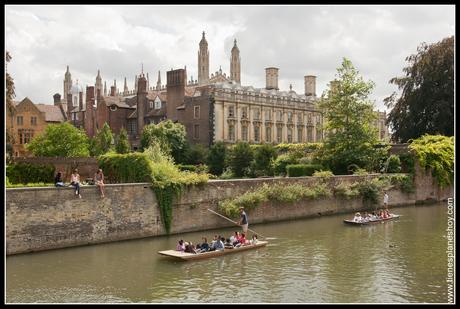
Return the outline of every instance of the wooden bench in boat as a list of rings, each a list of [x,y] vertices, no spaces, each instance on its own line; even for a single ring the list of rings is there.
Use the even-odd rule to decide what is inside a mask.
[[[382,222],[387,221],[398,218],[401,216],[399,215],[392,215],[392,216],[388,218],[382,219],[373,220],[365,222],[356,222],[352,220],[344,220],[344,223],[354,225],[368,225]]]
[[[232,248],[226,248],[223,250],[210,251],[202,253],[192,254],[194,253],[186,253],[181,251],[171,250],[159,251],[158,254],[174,258],[181,260],[196,260],[200,259],[213,257],[220,256],[232,253],[234,253],[257,248],[266,246],[268,242],[266,241],[259,241],[254,245],[248,245]]]

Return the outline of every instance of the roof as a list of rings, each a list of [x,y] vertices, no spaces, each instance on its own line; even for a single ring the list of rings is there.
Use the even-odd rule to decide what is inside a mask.
[[[108,106],[116,105],[117,107],[121,108],[125,108],[134,109],[135,107],[130,106],[126,104],[123,98],[118,96],[103,96],[102,99],[106,104]]]
[[[41,104],[35,104],[36,106],[40,111],[45,113],[45,118],[47,122],[64,122],[65,120],[64,116],[59,106],[58,106],[47,104],[39,103]]]

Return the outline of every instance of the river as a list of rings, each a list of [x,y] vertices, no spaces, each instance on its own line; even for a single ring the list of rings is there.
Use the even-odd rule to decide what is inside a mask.
[[[397,207],[390,210],[401,215],[400,219],[371,226],[351,226],[343,224],[342,220],[353,216],[348,214],[253,225],[249,227],[268,238],[268,247],[192,262],[180,262],[158,255],[157,251],[175,248],[178,239],[190,240],[196,243],[205,235],[210,240],[215,233],[227,235],[233,234],[234,228],[143,239],[10,256],[6,260],[6,303],[116,303],[120,302],[161,303],[326,303],[447,303],[447,241],[446,237],[447,219],[447,202],[432,205]]]

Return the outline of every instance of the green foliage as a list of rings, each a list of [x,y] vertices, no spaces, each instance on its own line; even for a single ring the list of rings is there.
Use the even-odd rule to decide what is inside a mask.
[[[417,54],[413,54],[407,57],[408,66],[403,68],[404,76],[391,78],[390,83],[395,84],[400,91],[400,97],[395,93],[384,99],[385,105],[392,109],[387,118],[392,127],[392,138],[396,141],[405,142],[411,139],[418,138],[425,134],[440,134],[450,136],[454,135],[454,50],[454,35],[430,45],[423,43],[417,47]]]
[[[254,150],[254,157],[253,164],[252,168],[256,176],[273,176],[274,173],[273,168],[273,161],[276,160],[277,153],[274,147],[270,144],[262,144]]]
[[[99,167],[103,170],[106,181],[112,183],[125,183],[148,182],[150,181],[152,170],[152,165],[148,157],[143,153],[134,153],[123,154],[111,153],[102,155],[97,158]]]
[[[209,167],[210,173],[216,175],[220,175],[223,173],[225,166],[226,159],[227,149],[224,143],[220,141],[212,145],[210,148],[207,159],[207,163]]]
[[[352,188],[359,190],[358,191],[363,198],[364,201],[369,203],[376,204],[378,203],[379,197],[380,194],[383,189],[383,184],[376,179],[375,178],[371,180],[367,179],[366,179],[356,184],[357,185]]]
[[[273,167],[275,175],[279,175],[284,176],[287,174],[286,166],[290,165],[299,163],[299,161],[302,157],[302,153],[296,152],[287,152],[289,153],[282,154],[277,157],[274,161],[273,163]]]
[[[142,134],[141,141],[141,150],[145,150],[151,145],[153,141],[157,141],[161,146],[163,148],[168,148],[172,156],[177,163],[181,163],[185,162],[185,154],[184,149],[187,143],[186,138],[186,131],[184,126],[179,123],[175,123],[170,120],[160,122],[159,124],[150,124],[144,127]]]
[[[353,175],[364,176],[362,175],[367,175],[369,174],[366,170],[361,168],[357,168],[353,173]]]
[[[345,182],[342,182],[335,186],[334,191],[334,195],[344,198],[348,200],[352,198],[356,197],[360,195],[360,191],[358,190],[357,183],[355,183],[349,184]]]
[[[421,167],[430,168],[434,177],[436,178],[440,186],[444,187],[452,183],[454,178],[454,137],[448,137],[440,135],[424,135],[417,139],[413,140],[409,146],[409,148],[415,152]]]
[[[253,153],[248,143],[246,142],[239,142],[232,147],[230,151],[228,160],[229,166],[232,170],[235,176],[238,177],[248,176],[251,172],[250,170],[251,162],[253,159]]]
[[[368,97],[374,87],[373,81],[365,82],[349,60],[344,58],[341,67],[337,69],[338,73],[338,77],[334,82],[335,86],[324,93],[320,101],[319,107],[323,110],[323,114],[326,120],[325,129],[328,133],[323,147],[318,150],[316,157],[320,160],[322,164],[330,169],[336,174],[345,174],[348,172],[347,167],[351,164],[356,164],[362,167],[370,167],[376,160],[377,152],[374,146],[378,143],[378,138],[376,128],[374,128],[373,123],[377,116],[373,109],[374,106]]]
[[[6,167],[6,174],[11,185],[12,184],[16,184],[39,183],[52,183],[54,180],[55,167],[50,164],[37,164],[19,163],[11,164]]]
[[[207,166],[203,164],[195,165],[188,165],[178,164],[177,167],[182,171],[187,171],[194,172],[202,174],[204,173],[204,174],[208,173],[209,170]]]
[[[186,156],[185,154],[186,159],[186,163],[189,165],[193,165],[206,164],[207,156],[208,158],[208,153],[209,151],[207,147],[201,144],[193,144],[186,147]]]
[[[53,183],[37,182],[39,183],[30,183],[22,184],[24,183],[13,184],[9,183],[6,184],[6,188],[15,188],[34,187],[53,187],[56,185]]]
[[[292,165],[288,165],[286,168],[288,176],[289,177],[312,176],[314,172],[324,169],[325,168],[321,165],[315,164],[294,164]]]
[[[238,216],[240,207],[243,207],[247,210],[252,210],[261,205],[262,203],[270,201],[276,201],[282,203],[292,203],[297,202],[303,199],[316,199],[322,197],[328,197],[332,195],[331,190],[324,184],[317,184],[311,187],[306,187],[298,184],[292,185],[275,184],[273,185],[264,184],[264,185],[252,191],[249,191],[235,198],[227,199],[220,202],[218,206],[219,210],[226,215],[234,218]]]
[[[226,168],[228,169],[225,169],[223,173],[219,176],[219,179],[231,179],[235,178],[235,176],[232,171],[231,168]]]
[[[94,155],[97,156],[102,155],[112,150],[113,150],[114,139],[113,136],[112,132],[108,124],[105,122],[101,130],[97,130],[96,134],[94,138],[91,143],[94,148]]]
[[[399,155],[399,156],[400,159],[402,172],[406,172],[412,175],[416,174],[415,173],[415,161],[414,154],[410,153],[408,153]]]
[[[401,162],[399,156],[396,155],[392,155],[388,158],[386,166],[387,164],[386,172],[389,173],[397,173],[401,172]]]
[[[388,184],[399,189],[403,192],[407,193],[411,193],[415,192],[415,185],[413,181],[413,175],[401,174],[396,173],[394,174],[390,174],[382,175],[378,178],[381,182],[387,186],[388,186]]]
[[[291,152],[295,152],[310,153],[315,151],[319,149],[323,146],[323,143],[294,143],[296,144],[288,143],[281,143],[274,146],[277,151],[281,154],[282,153]]]
[[[32,140],[26,147],[30,151],[36,156],[53,157],[89,157],[88,143],[88,139],[84,131],[76,128],[68,122],[60,124],[51,124],[46,126],[45,130],[34,138]]]
[[[313,174],[314,177],[321,177],[328,178],[334,176],[334,175],[331,171],[327,170],[324,171],[322,170],[318,171],[315,171]]]
[[[116,139],[115,149],[117,153],[122,154],[129,153],[130,151],[130,144],[129,144],[127,132],[125,128],[121,128],[120,132]]]

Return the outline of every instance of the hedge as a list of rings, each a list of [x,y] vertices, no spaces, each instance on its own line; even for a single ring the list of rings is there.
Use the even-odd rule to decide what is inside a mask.
[[[41,164],[19,163],[7,165],[6,174],[10,183],[14,184],[41,183],[39,182],[47,183],[53,183],[54,181],[55,167],[50,164]]]
[[[142,153],[133,153],[123,154],[109,153],[98,157],[98,162],[99,166],[103,171],[105,178],[108,183],[128,183],[147,182],[151,182],[152,168],[151,163],[146,154]]]
[[[288,177],[289,177],[312,176],[315,171],[319,171],[324,169],[325,168],[321,165],[317,164],[294,164],[290,165],[286,165],[288,166],[286,168]]]

